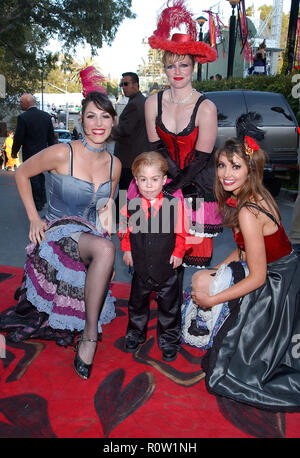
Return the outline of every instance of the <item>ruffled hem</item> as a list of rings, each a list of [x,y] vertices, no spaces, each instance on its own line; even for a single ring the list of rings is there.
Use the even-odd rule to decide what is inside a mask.
[[[81,319],[75,316],[64,315],[64,316],[55,313],[51,313],[48,322],[49,326],[55,329],[74,331],[83,331],[85,324],[85,318]],[[98,323],[98,333],[102,333],[102,327],[101,325],[110,323],[116,316],[115,307],[115,303],[116,299],[111,295],[111,291],[109,290],[104,303],[100,316]],[[39,311],[47,313],[47,311],[39,308]]]
[[[193,347],[196,347],[202,350],[208,350],[212,345],[215,337],[229,315],[230,309],[229,303],[219,304],[208,310],[203,310],[194,304],[191,295],[191,286],[185,290],[183,297],[182,312],[182,338],[183,342]],[[234,272],[231,265],[223,264],[217,271],[213,280],[210,286],[210,295],[215,295],[224,290],[230,287],[235,283]],[[246,277],[250,273],[246,263],[242,262],[239,263]],[[201,331],[203,335],[198,335]]]
[[[48,314],[48,325],[55,329],[74,331],[80,331],[84,328],[85,320],[85,312],[84,291],[86,276],[86,267],[80,257],[76,239],[72,238],[72,234],[84,232],[106,238],[106,236],[96,231],[92,225],[82,219],[68,217],[53,221],[49,224],[49,228],[45,233],[47,239],[38,246],[31,244],[27,247],[27,258],[25,266],[25,277],[26,299],[41,313]],[[101,324],[110,322],[115,316],[114,298],[110,295],[109,290],[99,319],[98,328],[101,333]]]

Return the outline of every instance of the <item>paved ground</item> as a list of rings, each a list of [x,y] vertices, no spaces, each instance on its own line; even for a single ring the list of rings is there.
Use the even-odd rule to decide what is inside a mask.
[[[28,242],[28,230],[29,226],[24,208],[15,185],[14,176],[14,172],[9,172],[0,170],[0,223],[1,231],[0,254],[0,264],[5,265],[19,267],[23,267],[25,259],[25,246]],[[222,234],[215,238],[212,266],[223,260],[235,247],[233,240],[231,230],[225,229]],[[279,205],[284,227],[288,233],[290,225],[292,216],[293,204],[289,193],[283,190],[277,199]],[[119,248],[119,240],[115,234],[113,240],[117,249],[117,253],[115,266],[116,275],[114,280],[122,282],[131,282],[131,277],[127,269],[122,260],[122,254]],[[185,268],[184,286],[188,285],[193,274],[197,270],[194,268]],[[45,214],[44,210],[41,215]]]

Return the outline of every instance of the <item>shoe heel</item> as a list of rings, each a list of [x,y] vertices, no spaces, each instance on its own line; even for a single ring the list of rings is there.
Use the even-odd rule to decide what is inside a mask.
[[[85,380],[86,380],[90,377],[93,364],[94,363],[88,364],[87,364],[80,358],[79,353],[79,344],[82,342],[86,341],[93,342],[97,343],[97,340],[91,339],[79,339],[74,349],[77,352],[73,362],[73,366],[75,371],[79,377]]]

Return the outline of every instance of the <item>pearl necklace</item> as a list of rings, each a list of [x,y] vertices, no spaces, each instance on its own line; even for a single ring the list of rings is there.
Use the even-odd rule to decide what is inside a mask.
[[[93,152],[99,153],[103,152],[106,148],[106,145],[103,146],[105,147],[99,148],[101,149],[95,148],[91,146],[86,142],[85,138],[82,138],[81,141],[84,147],[85,147],[89,150]]]
[[[182,100],[178,101],[174,101],[172,95],[171,89],[170,88],[169,96],[170,102],[176,104],[182,104],[187,102],[192,96],[196,91],[196,89],[193,89],[191,93],[185,98]]]

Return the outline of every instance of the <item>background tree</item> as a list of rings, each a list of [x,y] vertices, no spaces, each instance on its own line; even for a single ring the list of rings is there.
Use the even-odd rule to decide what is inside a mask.
[[[50,72],[58,58],[58,52],[51,52],[48,47],[50,39],[54,39],[57,44],[57,51],[63,50],[66,61],[72,55],[79,46],[89,46],[91,56],[96,55],[97,49],[101,48],[104,42],[110,44],[113,40],[120,24],[126,18],[132,18],[136,16],[130,11],[132,0],[1,0],[0,41],[0,73],[4,75],[6,79],[7,98],[5,103],[14,102],[15,97],[26,91],[33,92],[40,88],[41,70],[45,73]],[[0,105],[0,117],[3,112]]]

